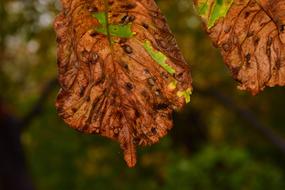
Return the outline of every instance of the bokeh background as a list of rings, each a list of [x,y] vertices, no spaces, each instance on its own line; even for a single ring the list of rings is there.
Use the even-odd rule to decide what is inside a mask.
[[[269,88],[254,98],[248,93],[237,90],[235,81],[231,79],[230,73],[224,65],[218,51],[213,46],[203,31],[200,21],[193,10],[192,0],[161,0],[157,2],[165,15],[183,53],[191,68],[194,84],[194,93],[191,98],[191,103],[181,112],[174,115],[174,129],[156,145],[138,150],[139,161],[135,168],[129,170],[123,160],[123,156],[118,144],[102,137],[81,134],[67,127],[57,115],[54,105],[56,95],[59,88],[56,79],[57,74],[55,33],[52,28],[53,19],[60,9],[60,3],[55,0],[0,0],[0,7],[0,154],[0,190],[69,190],[114,189],[118,190],[141,189],[217,190],[285,190],[285,88]]]

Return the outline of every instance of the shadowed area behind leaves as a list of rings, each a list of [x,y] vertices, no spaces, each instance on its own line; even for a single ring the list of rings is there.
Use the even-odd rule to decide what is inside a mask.
[[[220,55],[203,32],[198,17],[194,15],[191,2],[187,0],[170,1],[172,0],[157,1],[162,11],[166,15],[169,25],[177,39],[178,44],[193,73],[194,89],[190,104],[183,111],[174,115],[174,128],[158,144],[138,150],[139,162],[134,169],[127,168],[123,160],[119,145],[103,137],[81,134],[67,127],[57,115],[54,104],[59,87],[55,79],[57,74],[55,34],[51,27],[53,19],[60,9],[59,2],[53,0],[41,1],[32,0],[24,1],[1,1],[0,16],[5,22],[1,23],[0,50],[1,130],[0,189],[37,189],[41,190],[50,189],[60,190],[65,189],[150,189],[204,189],[208,190],[234,189],[279,190],[285,188],[284,143],[284,96],[285,92],[283,88],[271,88],[254,97],[235,88],[235,82],[231,79],[230,72],[225,68]]]

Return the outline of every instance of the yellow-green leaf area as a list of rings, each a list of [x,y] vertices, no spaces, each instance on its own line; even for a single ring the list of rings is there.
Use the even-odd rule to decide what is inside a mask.
[[[209,29],[214,26],[217,21],[221,18],[226,16],[233,2],[233,0],[198,0],[198,2],[196,8],[199,15],[206,20],[207,24],[207,26]]]
[[[188,103],[190,102],[190,97],[192,93],[192,89],[189,88],[183,91],[178,91],[177,94],[178,97],[184,97],[185,98],[185,102]]]
[[[177,85],[178,82],[175,80],[174,80],[168,84],[168,88],[171,90],[172,90],[176,89]]]
[[[150,41],[146,40],[143,45],[144,48],[154,61],[160,65],[161,66],[170,74],[171,74],[171,75],[175,73],[174,67],[173,69],[170,65],[169,65],[166,63],[167,57],[161,52],[154,49]]]
[[[108,25],[107,24],[107,22],[106,13],[104,12],[94,12],[96,13],[92,13],[92,16],[97,19],[100,24],[104,26]]]
[[[128,23],[130,24],[122,25],[110,25],[109,27],[110,35],[113,36],[125,38],[129,38],[133,36],[134,33],[132,32],[131,28],[132,24]]]
[[[132,23],[127,23],[129,24],[109,24],[108,27],[110,36],[115,37],[129,38],[133,36],[134,32],[133,34],[132,29],[131,31]],[[95,12],[97,13],[92,13],[92,16],[97,19],[100,24],[100,26],[94,28],[96,32],[100,33],[107,36],[108,35],[107,24],[107,20],[105,12]]]
[[[198,4],[197,9],[199,15],[204,15],[207,11],[209,7],[208,2],[208,1],[208,0],[201,3]]]

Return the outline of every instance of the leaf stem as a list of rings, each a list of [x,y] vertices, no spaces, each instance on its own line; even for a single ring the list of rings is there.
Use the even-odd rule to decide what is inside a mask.
[[[109,28],[109,22],[108,17],[109,7],[108,0],[104,0],[105,10],[106,24],[107,37],[110,45],[112,48],[112,44]]]

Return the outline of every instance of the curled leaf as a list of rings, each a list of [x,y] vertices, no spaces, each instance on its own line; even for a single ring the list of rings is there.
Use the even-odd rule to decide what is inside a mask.
[[[226,64],[230,69],[235,79],[240,83],[239,88],[243,90],[249,90],[255,95],[267,86],[271,87],[276,85],[285,86],[285,0],[195,0],[194,2],[198,13],[203,19],[207,26],[206,29],[215,46],[219,47]]]
[[[119,142],[124,152],[125,160],[130,167],[136,165],[136,145],[146,146],[158,142],[161,137],[165,136],[172,126],[172,110],[182,108],[184,104],[190,100],[191,80],[189,69],[177,46],[176,42],[157,6],[153,0],[108,0],[62,0],[63,10],[57,17],[54,24],[57,35],[58,47],[58,58],[59,80],[61,88],[57,98],[56,105],[59,114],[68,125],[80,131],[93,134],[98,134],[110,138]]]

